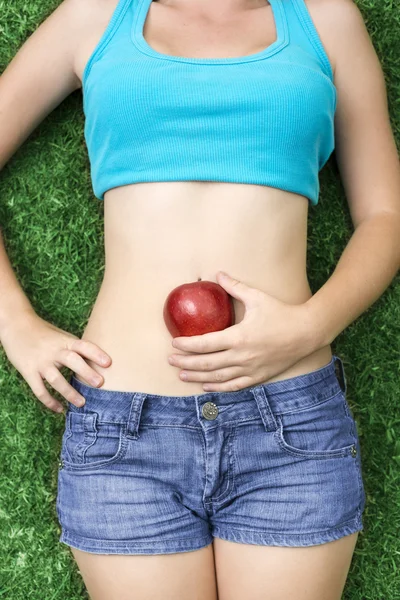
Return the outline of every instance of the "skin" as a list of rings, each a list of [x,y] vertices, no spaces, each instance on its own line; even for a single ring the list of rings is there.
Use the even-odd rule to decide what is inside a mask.
[[[172,350],[170,335],[162,319],[162,307],[169,291],[182,283],[200,279],[216,281],[216,272],[220,269],[252,286],[288,303],[301,304],[312,296],[306,272],[306,247],[308,200],[303,196],[267,186],[220,182],[180,181],[135,184],[112,189],[105,194],[104,207],[106,268],[103,282],[82,337],[95,342],[112,357],[112,364],[105,369],[87,361],[104,378],[102,388],[125,390],[137,389],[159,394],[183,396],[203,392],[202,381],[193,381],[193,373],[188,372],[188,381],[179,379],[180,370],[168,363],[169,356],[177,357],[188,353]],[[217,12],[212,2],[152,3],[144,27],[144,38],[154,49],[167,54],[202,57],[234,56],[254,53],[271,44],[276,38],[271,8],[264,2],[246,3],[236,1],[220,3]],[[328,344],[313,351],[287,368],[278,364],[277,372],[263,379],[271,381],[305,373],[327,364],[333,354]],[[80,79],[89,56],[110,17],[110,9],[115,3],[105,3],[75,57],[75,70]],[[244,318],[244,303],[233,299],[237,324]],[[153,377],[152,364],[157,364],[157,377]],[[148,276],[157,269],[157,278]],[[169,250],[160,254],[157,247]]]
[[[138,390],[167,395],[200,394],[203,390],[200,375],[187,382],[179,378],[180,366],[167,363],[172,349],[170,336],[162,320],[162,307],[167,293],[182,282],[203,279],[215,280],[218,269],[289,304],[303,304],[312,296],[306,273],[306,245],[308,201],[304,196],[265,186],[211,182],[159,182],[129,185],[107,191],[104,202],[106,267],[104,279],[82,338],[95,345],[112,357],[108,368],[86,355],[85,368],[76,362],[78,378],[95,385],[90,378],[94,371],[101,375],[104,389]],[[172,599],[177,600],[239,600],[340,600],[357,540],[357,533],[323,545],[301,548],[255,546],[230,542],[216,538],[210,546],[197,551],[167,555],[140,556],[98,555],[71,549],[92,600]],[[379,212],[398,216],[398,162],[388,118],[382,72],[359,11],[350,0],[306,0],[334,70],[338,97],[335,125],[337,140],[337,158],[354,226],[359,227]],[[3,163],[34,127],[71,92],[80,87],[83,69],[115,9],[116,0],[65,0],[31,37],[2,77],[3,105]],[[260,2],[197,0],[181,0],[177,2],[152,3],[143,33],[148,43],[161,53],[200,57],[237,56],[260,51],[275,39],[271,9]],[[324,343],[294,364],[267,379],[273,381],[312,371],[328,363],[332,355],[330,343]],[[235,301],[236,323],[244,318],[243,303]],[[368,192],[374,185],[379,191],[379,197]],[[67,383],[63,381],[59,391],[67,393]],[[384,235],[378,240],[383,248]]]

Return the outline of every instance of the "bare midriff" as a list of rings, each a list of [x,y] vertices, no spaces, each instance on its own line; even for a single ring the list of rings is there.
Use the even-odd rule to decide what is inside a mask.
[[[206,181],[161,182],[137,183],[110,189],[104,196],[105,266],[104,278],[82,337],[96,344],[111,356],[112,364],[104,369],[86,358],[88,363],[105,378],[101,389],[144,392],[163,395],[180,396],[206,393],[201,381],[183,381],[178,377],[182,368],[169,364],[168,357],[173,354],[185,353],[172,347],[172,337],[164,322],[163,309],[166,298],[172,289],[184,283],[206,280],[217,282],[217,270],[223,270],[233,277],[291,304],[303,303],[312,296],[306,272],[308,198],[297,194],[262,185]],[[271,382],[310,372],[327,364],[332,358],[331,346],[327,345],[306,356],[295,364],[265,381]],[[236,324],[244,318],[245,304],[233,297]]]
[[[112,365],[103,368],[87,359],[88,363],[104,377],[103,389],[144,392],[165,395],[181,396],[205,393],[201,381],[184,381],[179,378],[181,368],[168,363],[169,355],[185,353],[171,346],[172,338],[163,320],[164,303],[170,291],[181,284],[201,280],[216,281],[217,270],[223,270],[233,277],[289,303],[303,303],[312,296],[306,271],[307,222],[309,201],[302,195],[263,185],[207,181],[163,181],[130,184],[111,189],[104,194],[105,275],[82,338],[94,342],[112,357]],[[176,56],[213,57],[241,56],[257,52],[270,45],[277,36],[271,6],[263,0],[234,8],[233,4],[224,11],[218,6],[217,17],[212,17],[213,3],[151,2],[144,28],[145,39],[155,51]],[[95,10],[76,53],[76,71],[81,81],[86,62],[98,41],[116,6],[116,0],[111,0]],[[306,356],[284,371],[269,378],[270,382],[306,373],[326,365],[332,358],[331,346],[327,345]],[[324,35],[324,41],[334,65],[334,58],[326,24],[317,10],[313,15]],[[235,324],[243,319],[245,308],[242,302],[234,298]]]

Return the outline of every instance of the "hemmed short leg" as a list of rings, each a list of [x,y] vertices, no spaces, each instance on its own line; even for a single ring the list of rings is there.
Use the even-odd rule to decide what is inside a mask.
[[[194,537],[190,540],[186,539],[172,539],[152,542],[148,541],[144,542],[139,542],[119,541],[113,542],[109,540],[102,540],[79,537],[65,530],[63,530],[59,540],[60,542],[83,551],[99,554],[122,554],[126,555],[135,554],[144,554],[148,555],[159,554],[169,554],[181,552],[185,552],[197,550],[207,546],[212,543],[213,539],[211,534],[200,537]]]
[[[336,540],[359,531],[363,531],[363,526],[361,514],[358,514],[354,519],[345,523],[340,526],[324,531],[305,533],[290,533],[280,534],[275,532],[259,531],[249,529],[215,526],[212,532],[214,537],[229,541],[259,545],[274,546],[297,547],[302,547],[318,545]]]

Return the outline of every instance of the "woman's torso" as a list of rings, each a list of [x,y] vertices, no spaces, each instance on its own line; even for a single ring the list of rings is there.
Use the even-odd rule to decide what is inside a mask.
[[[312,295],[306,272],[307,221],[309,202],[305,196],[263,185],[202,181],[163,181],[126,185],[109,190],[104,197],[105,274],[87,325],[81,337],[98,345],[112,357],[112,365],[105,369],[87,359],[88,363],[104,377],[103,389],[132,390],[158,394],[180,396],[204,393],[202,382],[185,382],[179,379],[180,368],[168,364],[168,356],[181,352],[171,347],[172,338],[163,321],[163,306],[168,293],[179,285],[201,279],[215,281],[219,269],[244,282],[289,303],[303,303]],[[147,42],[157,51],[172,55],[206,57],[236,56],[254,53],[270,45],[275,38],[274,26],[269,6],[260,4],[260,8],[236,16],[224,31],[193,17],[177,16],[175,10],[158,2],[151,5],[144,32]],[[99,12],[76,55],[76,71],[80,78],[88,58],[104,29],[116,4],[115,0]],[[329,344],[307,356],[291,367],[268,380],[273,381],[312,371],[328,363],[332,355]],[[233,298],[237,324],[244,317],[244,304]]]

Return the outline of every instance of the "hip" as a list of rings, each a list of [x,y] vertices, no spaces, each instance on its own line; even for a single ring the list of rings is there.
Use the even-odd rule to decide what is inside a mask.
[[[150,318],[144,315],[132,319],[114,318],[101,312],[94,319],[90,319],[82,337],[94,343],[107,353],[113,359],[108,367],[103,367],[86,358],[89,365],[104,378],[100,389],[126,391],[136,390],[147,393],[172,396],[186,396],[205,393],[202,381],[183,381],[180,377],[181,368],[168,362],[169,356],[176,352],[171,343],[173,339],[163,322],[162,311],[160,308],[161,316]],[[287,369],[270,378],[268,382],[278,381],[305,374],[327,365],[333,356],[330,344],[309,354]]]
[[[161,553],[191,549],[210,543],[213,535],[236,541],[268,545],[306,546],[328,542],[362,529],[362,514],[365,503],[357,425],[346,397],[346,381],[342,361],[336,356],[325,367],[295,379],[255,386],[235,392],[214,392],[201,396],[192,395],[184,398],[142,393],[134,390],[123,392],[93,389],[74,380],[73,385],[87,400],[83,407],[70,406],[66,416],[66,426],[63,436],[58,484],[57,511],[62,528],[61,541],[87,551],[114,553]],[[170,518],[159,520],[167,509]]]

